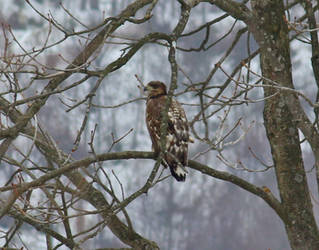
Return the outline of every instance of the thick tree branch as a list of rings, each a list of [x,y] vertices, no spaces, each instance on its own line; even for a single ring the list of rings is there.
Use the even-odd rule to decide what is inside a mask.
[[[248,182],[243,179],[236,176],[227,172],[216,170],[208,166],[192,160],[189,160],[189,167],[196,170],[200,171],[202,173],[213,177],[219,179],[229,182],[236,185],[249,192],[263,199],[269,206],[273,208],[280,217],[284,220],[286,219],[284,211],[282,206],[275,196],[274,196],[269,192],[265,192],[263,188],[262,187],[258,187]]]
[[[125,151],[121,152],[107,153],[96,155],[96,157],[90,157],[77,161],[71,163],[61,168],[52,171],[42,176],[36,180],[31,182],[21,184],[15,186],[15,190],[21,194],[32,187],[36,187],[43,184],[50,179],[55,178],[61,175],[66,175],[73,170],[83,167],[87,167],[92,164],[97,162],[104,161],[114,160],[143,159],[153,159],[157,156],[152,152],[136,151]],[[212,177],[230,182],[255,195],[261,198],[268,204],[278,213],[280,217],[285,218],[280,202],[270,193],[264,191],[263,188],[254,185],[236,176],[229,173],[216,170],[208,166],[195,161],[189,160],[189,167]],[[4,191],[14,189],[11,187],[5,187],[0,189],[0,191]]]
[[[208,2],[215,5],[233,17],[233,18],[238,19],[244,21],[246,21],[252,17],[251,12],[247,6],[244,4],[249,1],[246,0],[241,3],[231,0],[224,1],[226,0],[205,0],[202,2]]]

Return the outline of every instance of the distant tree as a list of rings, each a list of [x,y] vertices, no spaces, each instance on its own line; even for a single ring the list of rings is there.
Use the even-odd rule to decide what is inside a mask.
[[[146,24],[157,18],[156,8],[161,2],[156,0],[135,0],[117,15],[107,17],[98,24],[86,23],[61,4],[68,16],[68,22],[60,22],[54,15],[42,13],[29,0],[25,3],[38,15],[34,22],[39,26],[39,18],[47,24],[46,34],[38,34],[42,44],[41,48],[19,41],[10,27],[3,20],[1,41],[0,68],[0,158],[2,171],[6,172],[6,180],[1,180],[0,219],[13,218],[16,222],[13,227],[2,233],[5,242],[3,248],[15,246],[12,242],[23,223],[45,233],[47,250],[65,246],[74,249],[81,249],[86,241],[96,238],[106,226],[119,241],[133,249],[159,249],[158,244],[137,232],[127,210],[129,204],[139,202],[138,198],[154,187],[165,185],[163,173],[159,171],[160,161],[152,152],[122,150],[123,144],[132,130],[110,135],[111,144],[100,153],[96,148],[97,141],[100,146],[103,140],[95,135],[101,126],[109,126],[116,132],[116,108],[143,99],[139,98],[124,101],[120,104],[106,107],[95,103],[96,99],[102,98],[102,86],[107,86],[107,96],[121,99],[116,79],[110,82],[109,77],[123,74],[122,69],[147,46],[159,48],[157,56],[164,52],[167,60],[158,73],[170,68],[169,93],[185,99],[185,106],[194,107],[188,116],[193,137],[197,140],[198,151],[189,164],[190,168],[207,176],[230,182],[260,198],[272,208],[284,224],[291,249],[319,249],[319,233],[314,214],[311,196],[315,197],[309,186],[305,163],[305,147],[310,146],[315,167],[309,172],[316,172],[316,189],[319,181],[319,126],[318,119],[319,91],[319,52],[317,14],[319,7],[309,0],[286,1],[278,0],[225,1],[221,0],[179,0],[180,14],[175,26],[170,33],[161,33],[161,27],[148,31]],[[249,149],[252,161],[264,169],[250,168],[241,158],[233,162],[225,152],[229,147],[238,145],[244,137],[250,133],[249,126],[244,127],[241,115],[235,115],[248,105],[255,107],[260,102],[264,103],[262,121],[271,150],[272,164],[265,164],[267,150],[263,150],[265,155],[259,157],[253,148]],[[136,159],[125,164],[137,169],[145,166],[137,166],[138,159],[155,159],[154,167],[142,186],[128,196],[124,196],[123,185],[124,181],[113,173],[120,191],[116,190],[109,173],[104,170],[103,164],[114,160],[121,162],[126,159]],[[300,69],[292,66],[292,42],[312,50],[311,61],[313,76],[307,76],[307,91],[298,90],[292,76]],[[266,171],[273,169],[276,175],[279,197],[269,187],[256,185],[233,173],[234,169],[252,172]],[[195,27],[187,27],[191,14],[197,7],[205,4],[215,8],[219,16],[212,15],[212,20]],[[57,133],[70,140],[74,137],[72,148],[67,150],[55,140],[55,135],[44,130],[39,117],[44,110],[50,118],[49,126],[57,127]],[[189,58],[195,53],[201,53],[209,63],[210,49],[218,47],[219,61],[199,70]],[[50,99],[67,106],[67,112],[77,112],[78,125],[75,129],[71,120],[61,119],[55,105],[49,105]],[[202,159],[212,154],[232,170],[228,172],[218,170]],[[100,107],[115,110],[108,124],[102,121],[91,126],[90,119],[101,119]],[[221,36],[212,36],[212,26],[217,27],[225,22],[231,23],[231,28]],[[170,212],[174,206],[174,190],[170,187],[166,194],[171,198],[165,208]],[[89,146],[90,155],[76,154],[81,151],[80,140]],[[197,41],[198,47],[186,48],[188,38]],[[96,11],[103,2],[90,1],[90,7]],[[242,58],[239,62],[232,60],[231,53],[241,53]],[[172,246],[173,232],[169,231],[167,246]],[[164,216],[165,223],[172,225],[174,217]],[[60,54],[59,49],[62,45],[68,48],[68,54]],[[88,217],[97,223],[86,225],[83,219]],[[66,67],[57,67],[56,60],[61,60]],[[173,93],[178,86],[184,88],[180,93]],[[80,24],[83,30],[74,30],[75,24]],[[183,224],[191,227],[191,219]],[[119,10],[113,2],[111,8]],[[90,135],[87,141],[85,137],[86,132]],[[184,213],[191,214],[186,207]],[[191,103],[186,100],[192,95]],[[107,64],[100,59],[107,58]],[[82,8],[87,8],[83,0]],[[206,189],[204,182],[200,188]],[[63,229],[56,224],[63,224]]]

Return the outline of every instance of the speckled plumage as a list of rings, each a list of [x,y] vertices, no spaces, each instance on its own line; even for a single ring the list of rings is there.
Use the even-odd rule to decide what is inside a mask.
[[[190,140],[188,123],[185,112],[180,104],[173,98],[168,111],[168,125],[166,139],[166,152],[164,155],[164,160],[170,168],[172,174],[177,181],[185,181],[187,170],[186,172],[185,166],[187,165],[188,149],[188,144]],[[153,149],[157,154],[161,151],[160,140],[161,135],[160,131],[162,116],[162,112],[165,108],[166,100],[167,100],[166,87],[162,82],[154,81],[148,84],[146,88],[148,92],[148,97],[146,107],[146,123],[152,141]]]

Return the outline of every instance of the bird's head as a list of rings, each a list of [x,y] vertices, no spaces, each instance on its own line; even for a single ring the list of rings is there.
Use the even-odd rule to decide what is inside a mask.
[[[160,96],[165,95],[167,94],[166,89],[166,85],[163,83],[159,81],[152,81],[147,84],[147,85],[144,89],[144,90],[149,98],[152,98]]]

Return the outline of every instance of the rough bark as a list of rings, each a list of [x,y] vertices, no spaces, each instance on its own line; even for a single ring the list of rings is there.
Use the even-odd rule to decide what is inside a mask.
[[[279,94],[265,101],[264,114],[264,118],[267,135],[269,140],[273,157],[281,201],[286,214],[284,217],[285,226],[292,249],[319,249],[319,234],[313,214],[312,206],[301,152],[297,121],[293,119],[293,115],[291,112],[291,99],[294,98],[295,105],[299,105],[298,99],[291,93],[281,91]],[[249,25],[252,32],[261,49],[261,66],[264,83],[268,84],[275,84],[284,87],[293,88],[289,43],[288,28],[284,16],[284,6],[282,1],[274,0],[260,1],[252,1],[252,5],[254,17],[254,22]],[[271,88],[264,88],[265,97],[273,94],[278,90]]]

